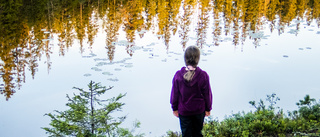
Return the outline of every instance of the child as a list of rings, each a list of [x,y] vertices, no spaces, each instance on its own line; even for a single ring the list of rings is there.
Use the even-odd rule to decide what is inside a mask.
[[[212,94],[208,74],[204,71],[197,67],[200,57],[200,51],[196,46],[191,46],[186,49],[184,57],[186,67],[182,67],[181,70],[177,71],[175,75],[174,75],[172,88],[170,101],[174,116],[179,117],[182,134],[183,137],[202,137],[201,131],[203,127],[204,117],[209,116],[212,108]]]

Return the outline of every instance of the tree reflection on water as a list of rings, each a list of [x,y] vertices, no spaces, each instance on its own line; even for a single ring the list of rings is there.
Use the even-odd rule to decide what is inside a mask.
[[[31,1],[21,0],[16,1],[2,1],[0,4],[0,73],[3,83],[0,84],[0,93],[4,95],[7,100],[18,90],[25,81],[25,77],[26,69],[30,71],[33,78],[36,74],[39,61],[42,56],[46,56],[46,63],[49,72],[52,64],[50,57],[53,47],[59,47],[59,55],[64,56],[68,48],[72,47],[74,40],[80,41],[80,52],[82,53],[86,47],[91,49],[98,31],[102,30],[106,32],[105,48],[106,48],[109,60],[112,62],[117,44],[120,29],[124,31],[126,35],[127,47],[127,52],[131,57],[133,54],[133,49],[136,36],[143,37],[146,31],[151,32],[159,38],[163,40],[167,48],[169,48],[171,36],[176,34],[177,30],[181,41],[182,48],[184,49],[189,39],[188,34],[191,31],[196,31],[196,43],[200,48],[207,44],[206,39],[213,39],[212,45],[218,46],[222,39],[222,35],[231,35],[234,46],[242,44],[247,38],[252,39],[257,47],[261,38],[265,37],[261,32],[267,24],[271,32],[277,31],[279,35],[283,33],[286,26],[294,24],[296,29],[291,32],[297,34],[303,20],[309,25],[314,19],[320,26],[320,0],[205,0],[98,0],[35,0]],[[190,30],[190,26],[195,16],[197,24],[195,30]],[[52,44],[53,35],[57,35],[58,45]],[[207,34],[213,34],[212,38],[207,36]],[[85,39],[88,43],[84,43]]]

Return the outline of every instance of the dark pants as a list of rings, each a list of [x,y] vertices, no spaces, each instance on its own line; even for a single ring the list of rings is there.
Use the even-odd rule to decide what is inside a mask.
[[[201,133],[202,127],[203,129],[203,124],[205,115],[204,111],[203,113],[195,115],[187,116],[185,116],[179,115],[180,125],[182,133],[182,137],[203,137],[203,135]]]

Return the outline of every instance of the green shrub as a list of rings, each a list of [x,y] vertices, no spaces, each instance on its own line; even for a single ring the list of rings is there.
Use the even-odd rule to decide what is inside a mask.
[[[207,121],[206,121],[202,132],[205,137],[209,137],[213,136],[217,137],[230,136],[235,137],[239,136],[243,137],[250,136],[280,136],[278,137],[287,136],[320,136],[320,103],[313,99],[308,95],[303,99],[299,101],[298,105],[299,109],[292,112],[289,112],[287,117],[283,112],[283,110],[275,106],[280,99],[276,97],[276,94],[268,95],[266,100],[269,105],[267,107],[265,102],[261,100],[257,103],[253,101],[248,102],[257,109],[253,112],[245,112],[233,114],[229,117],[220,122],[211,118]]]

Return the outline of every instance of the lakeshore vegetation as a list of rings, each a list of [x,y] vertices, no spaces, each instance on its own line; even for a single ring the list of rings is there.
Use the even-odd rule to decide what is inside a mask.
[[[237,136],[245,137],[252,136],[270,136],[274,137],[301,136],[320,136],[320,102],[313,98],[307,95],[296,103],[299,110],[289,111],[285,115],[283,108],[278,107],[277,102],[281,100],[275,94],[271,94],[264,100],[260,99],[259,101],[249,101],[249,104],[253,106],[256,110],[248,112],[239,112],[228,117],[221,121],[215,120],[211,118],[204,123],[204,127],[202,132],[205,137],[214,137]],[[129,137],[144,137],[143,133],[135,134],[135,129],[139,128],[140,122],[135,121],[133,129],[121,128],[120,124],[125,120],[125,116],[119,117],[115,117],[112,113],[122,110],[123,103],[119,100],[126,95],[120,93],[118,96],[107,99],[100,99],[98,98],[113,87],[108,88],[92,81],[88,85],[88,92],[84,89],[75,87],[78,92],[74,93],[72,98],[68,94],[67,96],[68,101],[66,105],[69,109],[63,111],[55,110],[54,113],[48,113],[44,116],[49,116],[51,119],[50,127],[43,127],[43,128],[49,136],[63,136],[92,137],[112,137],[116,136]],[[169,131],[163,136],[168,137],[180,137],[181,133],[178,131]]]
[[[126,118],[126,116],[115,117],[115,116],[111,114],[122,110],[123,103],[119,101],[126,95],[120,93],[118,96],[107,99],[100,99],[99,97],[103,95],[108,90],[112,89],[112,87],[107,88],[98,83],[91,81],[88,85],[88,90],[86,90],[81,88],[73,87],[79,91],[74,93],[72,98],[67,94],[68,101],[65,105],[69,108],[64,111],[55,110],[54,113],[48,113],[44,115],[51,117],[50,127],[42,127],[50,137],[72,136],[81,137],[121,137],[140,137],[144,134],[138,134],[134,135],[134,129],[139,128],[140,122],[136,121],[135,120],[133,129],[123,128],[119,126]]]
[[[281,99],[277,97],[275,93],[271,95],[267,95],[266,101],[261,100],[257,102],[253,101],[248,102],[257,110],[248,112],[239,112],[228,117],[221,121],[215,120],[211,118],[205,122],[204,127],[202,132],[205,137],[224,137],[228,136],[241,137],[249,137],[255,136],[262,137],[288,137],[295,136],[304,137],[308,136],[315,137],[320,136],[320,102],[313,98],[308,95],[306,95],[303,99],[296,103],[299,110],[289,111],[285,115],[283,108],[277,107],[276,104]],[[166,137],[180,137],[181,133],[178,132],[168,131]]]

